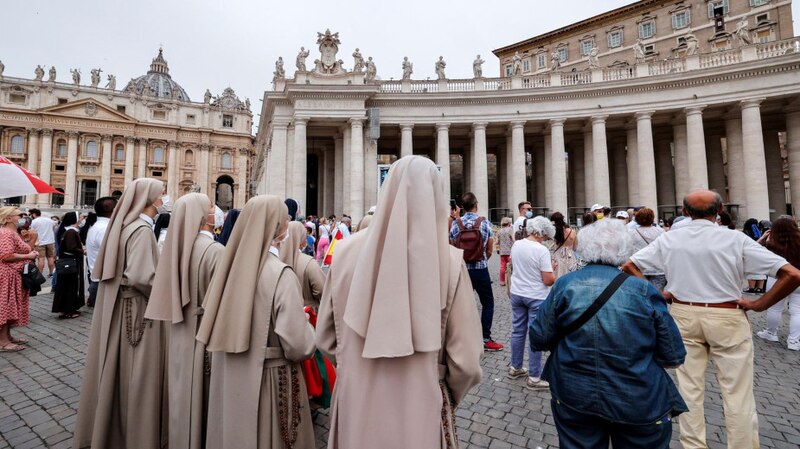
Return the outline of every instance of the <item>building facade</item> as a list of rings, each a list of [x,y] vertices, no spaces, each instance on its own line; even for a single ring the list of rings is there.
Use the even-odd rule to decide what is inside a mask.
[[[72,83],[57,82],[55,68],[51,68],[47,78],[43,67],[36,67],[33,80],[0,75],[0,153],[32,172],[61,191],[64,195],[33,195],[5,200],[8,202],[41,207],[88,208],[101,196],[119,196],[126,185],[136,178],[151,177],[165,181],[168,195],[175,199],[193,188],[207,194],[224,208],[241,207],[247,199],[250,189],[249,174],[253,152],[252,119],[249,100],[242,102],[229,87],[216,97],[206,90],[203,102],[192,102],[187,93],[171,76],[161,49],[146,74],[133,79],[121,90],[117,90],[116,77],[108,74],[105,87],[101,87],[101,69],[92,69],[88,86],[82,82],[79,70],[71,70]]]
[[[306,214],[350,214],[356,221],[376,202],[381,165],[413,153],[431,158],[440,166],[452,198],[467,190],[477,193],[480,212],[515,210],[518,202],[529,198],[540,212],[562,211],[574,219],[594,202],[617,207],[649,206],[665,218],[675,213],[685,194],[695,189],[713,188],[738,209],[738,216],[765,219],[786,213],[789,202],[800,209],[800,41],[796,38],[737,46],[727,51],[700,52],[670,61],[642,61],[629,69],[599,68],[579,73],[561,72],[498,78],[447,79],[443,71],[439,80],[376,81],[374,64],[365,71],[359,55],[354,58],[354,70],[346,70],[337,56],[339,36],[319,34],[320,56],[312,70],[305,69],[305,54],[298,55],[298,69],[290,80],[285,77],[282,60],[278,62],[272,90],[265,92],[256,144],[255,176],[258,192],[297,198]],[[787,164],[788,182],[782,176]]]
[[[581,71],[599,67],[630,67],[640,62],[676,61],[693,54],[730,50],[742,45],[773,42],[793,37],[791,0],[688,0],[680,1],[642,0],[631,4],[556,30],[493,50],[499,60],[501,76],[512,76],[516,64],[521,76],[556,70],[569,71]]]

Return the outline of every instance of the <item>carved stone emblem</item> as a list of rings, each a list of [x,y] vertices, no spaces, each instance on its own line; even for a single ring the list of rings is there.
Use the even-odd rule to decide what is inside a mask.
[[[331,75],[339,74],[347,72],[342,67],[343,61],[337,59],[338,45],[341,44],[338,32],[333,33],[328,29],[323,33],[318,33],[318,37],[317,42],[321,55],[320,59],[315,60],[315,70],[316,74]]]
[[[89,116],[95,116],[97,113],[97,107],[95,103],[90,102],[85,105],[85,113]]]

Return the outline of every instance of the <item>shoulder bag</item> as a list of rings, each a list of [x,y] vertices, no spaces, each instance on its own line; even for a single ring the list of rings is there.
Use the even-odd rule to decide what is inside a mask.
[[[564,328],[560,333],[560,339],[562,339],[580,328],[593,317],[607,302],[625,281],[630,276],[624,272],[620,272],[594,301],[587,310],[586,310],[575,320],[564,327]]]
[[[72,257],[59,257],[55,262],[55,269],[59,275],[78,274],[78,264],[76,258]],[[59,246],[62,246],[66,235],[66,231],[59,242]],[[70,254],[65,251],[64,254]]]

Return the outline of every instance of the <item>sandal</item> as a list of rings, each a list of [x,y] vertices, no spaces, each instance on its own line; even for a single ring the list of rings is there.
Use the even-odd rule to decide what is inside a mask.
[[[24,338],[17,338],[11,337],[10,340],[12,343],[19,344],[26,344],[30,341],[28,339]]]
[[[22,350],[26,348],[13,342],[11,342],[4,345],[0,346],[0,352],[17,352]]]
[[[66,314],[61,317],[64,319],[72,319],[77,318],[81,316],[81,313],[79,312],[74,312],[70,314]]]

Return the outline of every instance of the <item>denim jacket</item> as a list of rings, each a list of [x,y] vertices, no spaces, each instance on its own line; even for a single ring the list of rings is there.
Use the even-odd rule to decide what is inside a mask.
[[[545,365],[542,378],[549,382],[553,398],[580,412],[595,415],[614,422],[630,424],[650,424],[667,415],[675,416],[688,410],[665,368],[683,364],[686,353],[680,334],[667,308],[665,300],[650,283],[635,277],[628,278],[597,314],[579,329],[562,339],[558,336],[567,325],[580,316],[620,272],[616,267],[591,264],[582,269],[559,278],[539,310],[537,318],[530,325],[530,343],[535,350],[548,350],[552,352]]]

